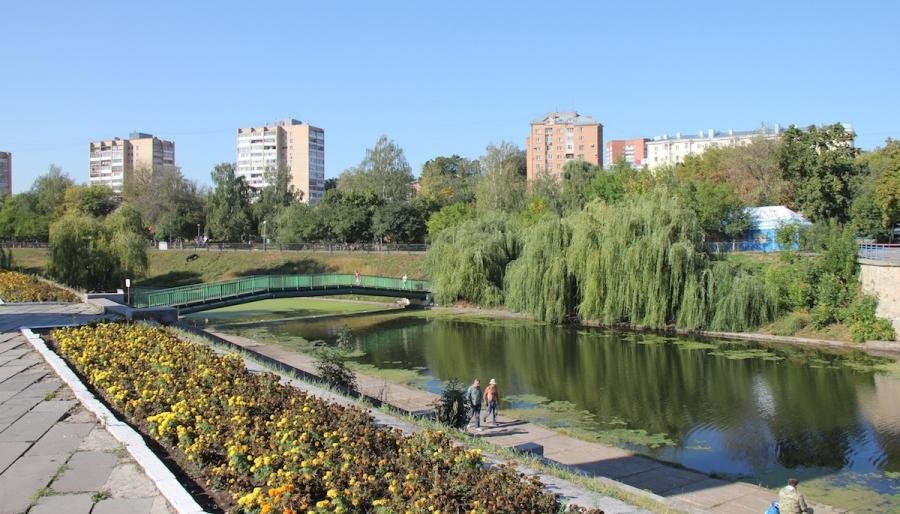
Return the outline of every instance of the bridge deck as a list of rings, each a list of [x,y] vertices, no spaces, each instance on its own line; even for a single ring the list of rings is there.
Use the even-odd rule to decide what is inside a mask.
[[[186,312],[203,310],[227,304],[243,303],[271,297],[357,294],[415,299],[428,301],[431,297],[431,283],[426,281],[373,276],[356,276],[349,274],[316,274],[312,275],[275,275],[251,276],[233,280],[191,285],[165,289],[135,292],[133,301],[134,307],[175,307]]]

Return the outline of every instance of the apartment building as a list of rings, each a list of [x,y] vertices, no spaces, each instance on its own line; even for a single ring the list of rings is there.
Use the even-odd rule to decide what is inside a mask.
[[[152,173],[167,166],[175,167],[175,146],[174,142],[161,139],[150,134],[138,132],[132,132],[127,139],[116,138],[109,140],[90,142],[90,167],[89,184],[94,185],[106,185],[113,189],[117,194],[122,192],[126,178],[131,176],[137,170],[148,170]]]
[[[650,140],[646,138],[637,138],[635,139],[611,140],[607,142],[604,155],[604,161],[607,167],[611,167],[622,158],[634,168],[639,168],[646,164],[647,150],[647,142]]]
[[[324,194],[324,157],[325,151],[324,130],[294,119],[288,119],[258,127],[238,128],[237,133],[237,161],[236,174],[243,177],[248,184],[255,188],[261,188],[267,185],[265,174],[268,169],[274,170],[283,167],[289,170],[293,187],[301,193],[303,202],[318,202]]]
[[[5,194],[8,195],[12,194],[12,156],[11,152],[0,151],[0,196]]]
[[[529,182],[543,174],[549,174],[560,180],[565,162],[579,159],[602,167],[603,125],[590,117],[572,112],[552,112],[540,119],[532,121],[530,135],[526,138],[527,178]]]
[[[667,165],[682,163],[687,155],[698,155],[710,148],[722,148],[743,146],[748,145],[757,138],[773,139],[780,137],[784,131],[778,124],[772,128],[764,127],[758,130],[748,131],[718,131],[711,129],[705,132],[701,130],[698,135],[684,135],[677,133],[672,137],[665,135],[656,137],[646,143],[647,155],[646,162],[651,169]]]

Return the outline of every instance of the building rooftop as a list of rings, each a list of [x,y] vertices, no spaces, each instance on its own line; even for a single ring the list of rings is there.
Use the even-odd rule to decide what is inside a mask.
[[[566,112],[550,112],[542,118],[538,119],[532,121],[532,124],[545,124],[549,123],[560,124],[591,125],[597,125],[601,124],[592,118],[593,117],[578,114],[576,111],[570,111]]]
[[[791,224],[807,225],[811,223],[802,215],[784,206],[766,206],[747,208],[746,211],[754,221],[754,228],[758,230],[773,229],[777,229],[784,225]]]
[[[781,126],[776,124],[773,128],[763,127],[755,130],[741,131],[730,130],[726,131],[718,131],[714,129],[710,129],[706,131],[700,130],[698,134],[687,134],[677,133],[673,136],[666,134],[659,136],[655,136],[651,141],[680,140],[705,139],[749,136],[758,135],[762,136],[767,135],[775,135],[780,134],[785,131]]]

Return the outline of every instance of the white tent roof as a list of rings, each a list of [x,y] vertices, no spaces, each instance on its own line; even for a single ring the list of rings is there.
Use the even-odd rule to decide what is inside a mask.
[[[784,206],[764,206],[762,207],[753,207],[746,210],[754,221],[754,228],[758,230],[776,229],[784,225],[793,224],[807,225],[811,223],[800,214]]]

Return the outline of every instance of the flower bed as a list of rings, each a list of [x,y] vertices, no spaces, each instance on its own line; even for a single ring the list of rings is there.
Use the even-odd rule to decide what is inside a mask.
[[[70,302],[79,302],[78,296],[67,290],[52,285],[21,273],[10,271],[0,271],[0,299],[8,303],[49,301]]]
[[[279,383],[278,375],[249,373],[238,355],[217,356],[210,348],[179,339],[166,329],[138,324],[109,323],[86,327],[57,329],[52,333],[62,354],[114,405],[164,445],[179,450],[210,487],[227,492],[233,503],[222,508],[250,514],[321,512],[557,512],[562,508],[554,494],[547,493],[537,479],[524,477],[505,465],[486,470],[480,451],[456,447],[441,432],[427,431],[404,437],[398,430],[377,426],[365,410],[330,403]]]

